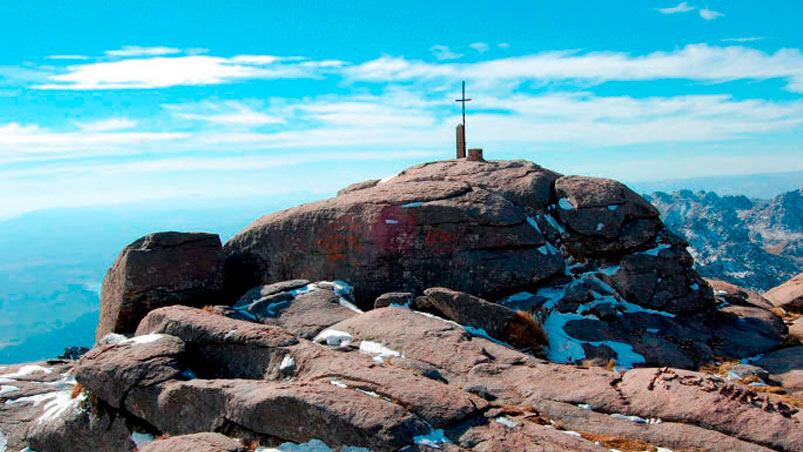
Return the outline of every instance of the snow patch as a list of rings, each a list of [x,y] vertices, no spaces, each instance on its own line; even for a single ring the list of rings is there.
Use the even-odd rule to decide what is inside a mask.
[[[625,415],[618,413],[614,413],[609,415],[611,417],[616,419],[629,421],[634,423],[645,424],[653,425],[662,423],[662,420],[658,418],[643,418],[638,416],[630,415]]]
[[[547,213],[544,217],[550,225],[551,226],[555,229],[561,234],[565,234],[566,230],[555,218],[548,214]]]
[[[577,407],[587,411],[592,411],[592,406],[589,404],[577,404]]]
[[[542,232],[536,221],[533,217],[529,217],[528,215],[527,219],[527,223],[534,228],[537,232],[541,233]]]
[[[154,441],[154,437],[152,434],[146,433],[137,432],[133,431],[130,436],[131,441],[135,444],[135,449],[140,449],[146,445]]]
[[[689,288],[693,291],[698,291],[700,287],[699,286],[697,283],[694,283],[689,286]]]
[[[366,354],[373,355],[373,360],[381,363],[385,361],[385,359],[396,357],[403,357],[402,354],[377,342],[363,340],[360,344],[359,351]]]
[[[82,410],[81,405],[83,401],[87,398],[86,394],[82,392],[76,398],[72,398],[72,390],[64,390],[56,393],[56,397],[46,403],[44,407],[44,412],[38,420],[39,423],[46,422],[56,418],[68,411],[80,412]]]
[[[616,211],[619,207],[619,205],[613,204],[607,206],[607,209],[612,212]]]
[[[419,201],[414,201],[416,202],[412,202],[406,203],[401,205],[402,208],[417,208],[422,206],[423,202]]]
[[[399,223],[399,221],[395,219],[385,219],[385,223],[390,225],[394,225]]]
[[[348,388],[348,385],[345,383],[341,381],[336,379],[332,379],[331,381],[330,379],[330,384],[342,388]]]
[[[421,445],[429,447],[436,449],[440,449],[440,444],[451,443],[451,442],[445,435],[443,429],[431,429],[430,432],[424,435],[419,435],[414,437],[413,440],[415,444]]]
[[[313,340],[314,342],[340,348],[348,346],[353,339],[352,335],[346,332],[332,329],[326,329],[319,333]]]
[[[5,374],[0,375],[0,378],[9,379],[13,380],[18,378],[23,377],[29,376],[36,373],[50,374],[53,372],[51,369],[47,368],[37,365],[26,365],[19,368],[16,372]]]
[[[379,394],[373,391],[365,390],[358,388],[356,388],[357,391],[364,394],[374,398],[379,398],[380,396]]]
[[[159,333],[146,334],[148,335],[136,336],[119,342],[120,345],[130,344],[135,345],[140,345],[149,344],[158,341],[167,336],[167,335]]]
[[[124,335],[116,333],[109,333],[103,337],[98,341],[98,345],[111,345],[118,344],[123,341],[127,339]]]
[[[5,436],[1,430],[0,432],[0,452],[6,452],[7,440]]]
[[[285,355],[282,360],[279,367],[280,370],[283,371],[294,368],[295,366],[295,362],[293,358],[289,355]]]
[[[345,297],[353,297],[354,290],[352,286],[344,281],[340,280],[336,280],[331,283],[333,284],[335,293],[340,297],[339,303],[340,305],[360,314],[364,312],[358,308]]]
[[[657,257],[660,252],[660,251],[671,248],[671,244],[660,244],[655,247],[654,248],[636,253],[634,254],[640,254],[644,255],[655,256]]]
[[[5,394],[12,392],[18,391],[19,389],[18,387],[11,385],[0,385],[0,396],[2,396]]]
[[[563,433],[571,436],[582,437],[580,433],[575,431],[565,430],[559,430]]]
[[[559,207],[564,210],[574,210],[575,208],[574,204],[567,198],[560,198],[558,202]]]
[[[603,230],[604,228],[604,224],[600,222],[596,226],[596,232],[599,232]]]
[[[508,428],[514,428],[519,425],[518,424],[518,423],[504,416],[500,416],[495,418],[495,422],[496,422]]]

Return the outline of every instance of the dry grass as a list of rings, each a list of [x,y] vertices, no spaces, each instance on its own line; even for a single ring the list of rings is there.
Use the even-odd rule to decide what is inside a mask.
[[[73,387],[71,394],[71,399],[75,399],[80,395],[83,390],[83,386],[79,383],[75,383],[77,384]]]
[[[541,325],[534,319],[532,315],[524,311],[516,311],[507,328],[507,342],[517,348],[525,348],[532,349],[534,353],[540,351],[544,345],[548,343],[546,335]]]
[[[207,313],[214,314],[218,314],[218,313],[215,306],[213,305],[207,305],[200,309],[203,311]]]
[[[740,364],[740,360],[736,360],[719,357],[715,357],[714,362],[701,365],[698,369],[702,372],[718,375],[726,375],[730,369]]]
[[[594,442],[598,442],[606,448],[619,450],[625,452],[635,452],[648,451],[652,452],[657,450],[657,448],[648,442],[638,439],[602,434],[586,432],[579,432],[584,439]]]

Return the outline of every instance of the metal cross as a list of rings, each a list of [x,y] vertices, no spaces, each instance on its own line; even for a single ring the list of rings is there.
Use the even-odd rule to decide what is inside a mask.
[[[462,104],[462,122],[464,129],[465,127],[465,110],[466,102],[471,101],[473,100],[471,98],[467,99],[465,95],[465,81],[462,81],[462,96],[460,99],[456,99],[455,102],[461,102]]]

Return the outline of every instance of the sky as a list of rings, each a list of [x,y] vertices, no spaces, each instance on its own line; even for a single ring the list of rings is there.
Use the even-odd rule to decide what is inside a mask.
[[[587,174],[635,182],[663,179],[803,170],[803,10],[799,1],[508,1],[407,1],[400,3],[369,1],[95,1],[0,1],[0,219],[42,209],[174,199],[182,203],[306,193],[326,195],[353,181],[389,176],[417,162],[453,158],[460,80],[466,80],[469,98],[467,125],[468,147],[482,147],[488,159],[525,158],[566,174]]]

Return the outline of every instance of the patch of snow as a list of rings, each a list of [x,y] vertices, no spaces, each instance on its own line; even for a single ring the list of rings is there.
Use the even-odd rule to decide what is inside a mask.
[[[379,398],[380,396],[379,394],[373,391],[365,390],[357,388],[356,390],[359,392],[367,395],[374,398]]]
[[[567,430],[559,430],[563,433],[571,436],[582,437],[580,433],[575,431]]]
[[[98,345],[112,345],[117,344],[127,339],[124,335],[116,333],[109,333],[103,337],[98,341]]]
[[[574,210],[575,208],[574,204],[567,198],[560,198],[558,202],[559,207],[564,210]]]
[[[589,318],[594,319],[598,319],[594,316],[585,316],[574,313],[563,313],[555,311],[549,314],[544,323],[543,326],[547,336],[549,345],[547,353],[547,357],[549,361],[557,363],[574,363],[579,362],[584,359],[586,355],[582,346],[582,342],[570,336],[564,331],[564,327],[569,321]]]
[[[0,385],[0,396],[2,396],[5,394],[12,392],[18,391],[19,389],[18,387],[11,385]]]
[[[635,423],[645,424],[649,423],[647,419],[638,416],[630,415],[625,415],[618,413],[610,414],[610,417],[621,420],[626,420]]]
[[[656,334],[656,333],[660,332],[660,329],[656,328],[647,328],[646,331],[652,334]]]
[[[495,418],[495,422],[496,422],[508,428],[514,428],[519,425],[518,424],[518,423],[510,419],[505,416],[500,416]]]
[[[81,403],[87,398],[86,394],[82,392],[78,397],[72,399],[72,391],[68,390],[56,392],[56,396],[47,402],[44,407],[44,412],[38,420],[39,423],[46,422],[56,418],[69,410],[73,410],[77,412],[81,410]]]
[[[763,358],[765,356],[762,354],[758,354],[751,357],[744,358],[739,362],[742,364],[751,364]]]
[[[280,364],[279,369],[282,371],[289,369],[291,369],[295,367],[295,362],[291,355],[285,355],[282,360]]]
[[[363,353],[373,355],[373,360],[382,363],[388,358],[399,357],[403,357],[403,355],[397,351],[391,349],[377,342],[363,340],[360,344],[359,351]]]
[[[755,387],[764,387],[768,385],[762,381],[755,381],[757,382],[752,382],[748,384],[748,386]]]
[[[1,430],[0,432],[0,452],[6,452],[7,440],[5,436]]]
[[[332,329],[325,329],[316,336],[313,340],[314,342],[340,348],[348,346],[353,339],[352,335],[346,332]]]
[[[542,255],[546,255],[549,253],[547,248],[545,245],[540,247],[539,246],[538,250]]]
[[[345,383],[341,381],[336,379],[332,379],[331,381],[330,379],[330,384],[342,388],[348,388],[348,385]]]
[[[648,250],[635,253],[635,254],[639,254],[653,256],[657,256],[661,252],[660,251],[671,248],[671,244],[660,244],[653,248]]]
[[[364,313],[358,307],[349,301],[346,297],[353,296],[354,291],[353,287],[344,281],[340,280],[336,280],[331,283],[333,284],[335,293],[340,297],[339,303],[340,305],[358,313]]]
[[[536,221],[533,217],[528,216],[527,219],[527,223],[534,228],[537,232],[542,233],[542,232]]]
[[[596,226],[596,232],[599,232],[603,230],[604,228],[604,224],[600,222]]]
[[[231,330],[229,331],[225,334],[223,339],[225,340],[229,339],[235,335],[236,333],[236,328],[235,330]]]
[[[414,208],[421,207],[423,203],[424,202],[418,201],[414,201],[416,202],[412,202],[406,203],[401,205],[402,208]]]
[[[597,342],[590,342],[594,346],[605,345],[611,348],[617,353],[616,364],[616,370],[627,370],[632,369],[635,364],[642,364],[646,362],[644,356],[634,351],[632,345],[626,343],[613,341],[601,341]]]
[[[589,404],[577,404],[577,408],[578,407],[584,410],[591,411],[592,411],[592,406]]]
[[[728,294],[728,292],[724,290],[715,290],[714,293],[717,296],[727,296]]]
[[[564,234],[566,233],[566,229],[553,217],[549,214],[545,214],[544,217],[550,225],[551,226],[557,230],[560,234]]]
[[[197,375],[190,369],[186,369],[179,374],[188,380],[190,380],[197,379]]]
[[[396,175],[392,175],[381,179],[380,180],[378,183],[379,184],[383,184],[389,181],[395,177],[396,177]]]
[[[390,225],[394,225],[399,223],[399,221],[395,219],[385,219],[385,223]]]
[[[614,266],[610,266],[598,269],[599,272],[607,276],[613,277],[620,269],[621,267],[618,265],[612,265]]]
[[[693,291],[698,291],[699,289],[699,285],[696,283],[694,283],[689,286],[689,288]]]
[[[160,333],[152,333],[145,335],[132,337],[123,341],[119,342],[120,345],[130,344],[135,345],[140,345],[149,344],[157,341],[168,336]]]
[[[140,449],[146,445],[154,441],[154,436],[151,434],[132,431],[130,437],[131,441],[135,444],[135,449]]]
[[[36,373],[50,374],[53,372],[51,369],[47,368],[37,365],[26,365],[19,368],[16,372],[5,374],[0,375],[4,382],[7,380],[14,380],[23,377],[29,376]]]
[[[316,288],[315,284],[308,284],[306,285],[292,290],[288,292],[291,296],[295,297],[302,294],[307,293],[311,291]]]
[[[619,205],[613,204],[607,206],[607,209],[612,212],[616,211],[619,207]]]
[[[415,436],[413,439],[414,443],[420,445],[430,447],[436,449],[440,449],[440,445],[446,443],[452,443],[445,435],[443,429],[431,429],[429,433],[422,435]]]

